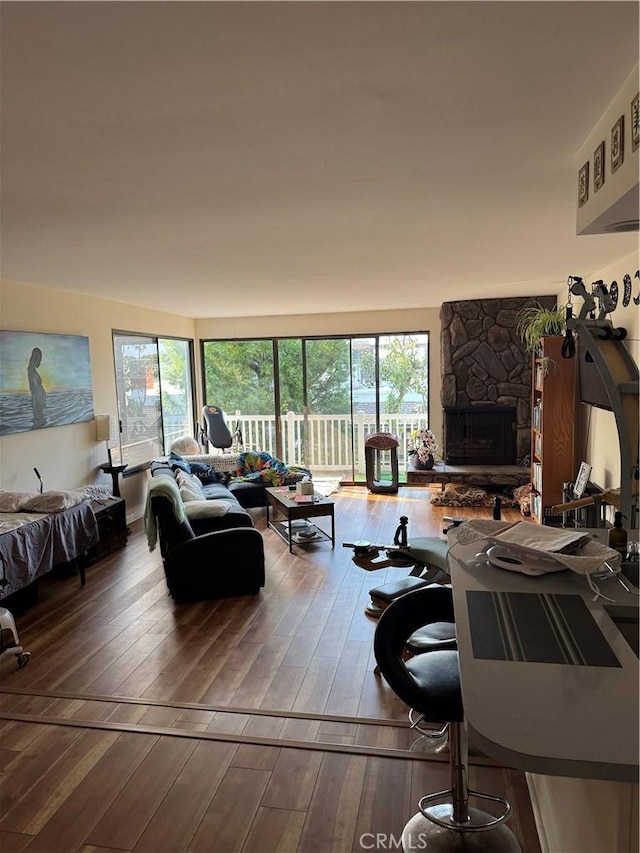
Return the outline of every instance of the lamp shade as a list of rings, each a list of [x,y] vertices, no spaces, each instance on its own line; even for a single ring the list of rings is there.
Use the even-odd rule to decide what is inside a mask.
[[[102,441],[109,442],[112,438],[112,428],[111,417],[108,415],[95,415],[96,435],[96,441]]]

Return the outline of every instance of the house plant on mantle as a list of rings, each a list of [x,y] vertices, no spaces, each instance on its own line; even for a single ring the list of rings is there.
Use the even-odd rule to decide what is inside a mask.
[[[433,432],[428,429],[412,430],[409,436],[408,449],[411,464],[415,470],[429,470],[433,468],[435,463],[434,455],[438,448],[437,440]]]

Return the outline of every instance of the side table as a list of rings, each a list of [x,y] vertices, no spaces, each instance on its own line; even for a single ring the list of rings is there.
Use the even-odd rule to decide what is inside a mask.
[[[105,463],[99,466],[101,470],[108,474],[110,474],[112,478],[113,488],[113,495],[119,498],[121,495],[119,485],[119,475],[127,468],[127,464],[121,465],[113,465],[109,463]]]
[[[91,565],[125,546],[127,541],[126,502],[121,498],[115,497],[99,501],[92,501],[92,507],[98,526],[99,540],[97,544],[87,552],[87,564]]]

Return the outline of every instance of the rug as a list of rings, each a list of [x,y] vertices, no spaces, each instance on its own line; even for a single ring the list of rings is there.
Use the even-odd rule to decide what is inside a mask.
[[[446,483],[442,491],[433,493],[431,497],[431,504],[437,506],[472,507],[493,507],[496,496],[500,497],[502,507],[518,507],[519,503],[513,496],[512,491],[498,492],[490,492],[481,487],[457,483]]]

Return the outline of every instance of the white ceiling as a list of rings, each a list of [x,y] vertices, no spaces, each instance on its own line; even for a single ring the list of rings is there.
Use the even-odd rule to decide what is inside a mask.
[[[575,237],[576,152],[638,60],[638,4],[634,2],[2,2],[2,273],[5,278],[86,293],[197,318],[429,307],[449,300],[555,293],[570,274],[587,275],[637,248],[637,233]]]

